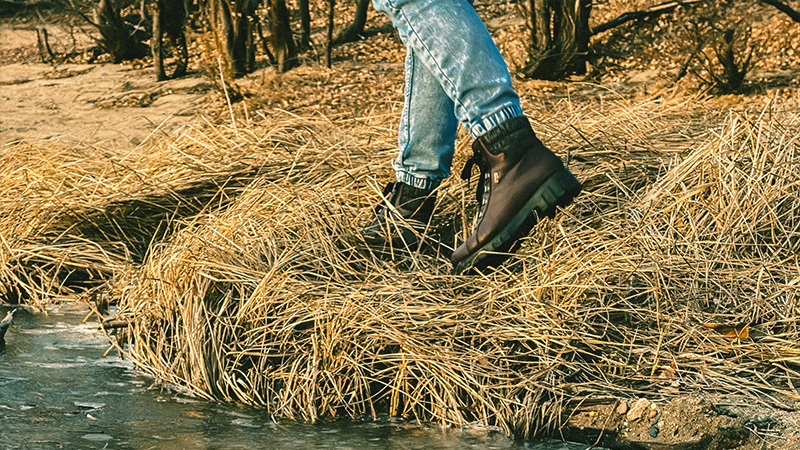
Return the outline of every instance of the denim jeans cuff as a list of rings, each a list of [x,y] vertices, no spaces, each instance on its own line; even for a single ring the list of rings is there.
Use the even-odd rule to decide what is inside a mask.
[[[397,171],[396,175],[397,177],[397,181],[420,189],[433,190],[441,184],[442,180],[438,179],[432,179],[424,177],[415,176],[407,172],[403,172]]]
[[[523,115],[523,112],[520,106],[516,104],[509,104],[477,121],[473,122],[470,127],[470,133],[475,140],[506,120]]]

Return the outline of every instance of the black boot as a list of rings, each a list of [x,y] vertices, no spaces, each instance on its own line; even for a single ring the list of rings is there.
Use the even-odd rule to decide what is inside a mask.
[[[507,259],[517,250],[519,240],[525,237],[540,218],[554,216],[556,208],[566,206],[581,191],[581,185],[571,172],[563,166],[562,161],[537,138],[526,117],[522,116],[507,120],[476,140],[473,145],[474,154],[465,167],[462,178],[469,179],[471,168],[475,165],[480,166],[481,176],[477,194],[480,205],[473,232],[456,250],[451,257],[455,273],[460,274],[474,269],[483,270],[489,267],[496,267]]]
[[[435,205],[436,195],[432,190],[422,189],[398,182],[387,184],[382,195],[387,199],[375,206],[375,217],[370,224],[363,229],[362,234],[368,244],[372,247],[399,249],[414,251],[418,250],[421,244]]]

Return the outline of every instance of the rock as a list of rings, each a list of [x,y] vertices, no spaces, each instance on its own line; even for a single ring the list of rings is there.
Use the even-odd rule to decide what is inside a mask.
[[[474,437],[487,435],[489,433],[489,429],[483,424],[478,422],[479,423],[474,423],[462,426],[462,431],[465,435]]]
[[[5,335],[8,329],[13,322],[14,314],[16,311],[16,309],[11,309],[7,314],[0,322],[0,354],[4,353],[6,344],[5,339]]]
[[[107,441],[112,439],[112,436],[108,435],[104,433],[89,433],[82,436],[83,439],[91,441]]]
[[[93,410],[100,409],[106,405],[104,403],[82,402],[74,401],[75,406],[76,406],[80,408]]]
[[[659,428],[656,426],[652,426],[649,431],[650,436],[654,438],[655,438],[658,436],[659,432]]]
[[[625,401],[621,401],[617,407],[616,412],[621,415],[625,414],[628,410],[628,403]]]
[[[647,412],[650,407],[650,402],[644,398],[640,398],[627,412],[626,416],[629,422],[633,422],[638,420],[644,416]]]

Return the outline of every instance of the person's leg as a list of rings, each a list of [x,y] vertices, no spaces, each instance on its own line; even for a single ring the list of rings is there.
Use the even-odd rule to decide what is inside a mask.
[[[420,189],[429,190],[438,186],[442,180],[449,176],[453,158],[458,122],[454,114],[454,104],[436,79],[417,57],[413,49],[408,49],[405,62],[405,82],[404,103],[398,134],[399,154],[394,164],[397,181]]]
[[[556,207],[567,205],[580,190],[580,184],[555,155],[539,141],[521,110],[518,97],[511,84],[511,78],[504,61],[488,32],[467,0],[373,0],[374,7],[389,17],[407,48],[415,54],[453,102],[454,114],[476,139],[473,149],[474,153],[462,175],[468,177],[470,168],[477,164],[481,171],[480,207],[472,234],[456,249],[451,258],[456,273],[494,267],[506,260],[541,216],[553,216]],[[411,108],[407,113],[412,116],[417,113]]]
[[[397,183],[390,183],[384,190],[385,201],[376,206],[373,221],[363,229],[362,235],[371,246],[383,249],[418,249],[429,223],[435,202],[434,189],[449,175],[453,159],[458,122],[454,114],[453,102],[443,89],[438,81],[420,61],[409,47],[405,62],[405,79],[404,106],[401,116],[398,137],[399,154],[394,163]]]
[[[487,30],[467,0],[373,0],[374,7],[389,17],[407,48],[411,50],[436,79],[454,103],[454,114],[474,137],[478,137],[498,124],[510,118],[522,115],[518,96],[512,87],[510,74],[504,61]]]

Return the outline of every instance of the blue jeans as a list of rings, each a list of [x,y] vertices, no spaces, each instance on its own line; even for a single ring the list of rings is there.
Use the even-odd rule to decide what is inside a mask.
[[[399,155],[394,165],[398,181],[420,188],[434,188],[449,176],[453,158],[457,128],[459,121],[476,139],[501,122],[523,114],[506,65],[491,37],[468,0],[372,0],[375,8],[390,18],[406,47],[404,106],[400,122],[399,139]]]

